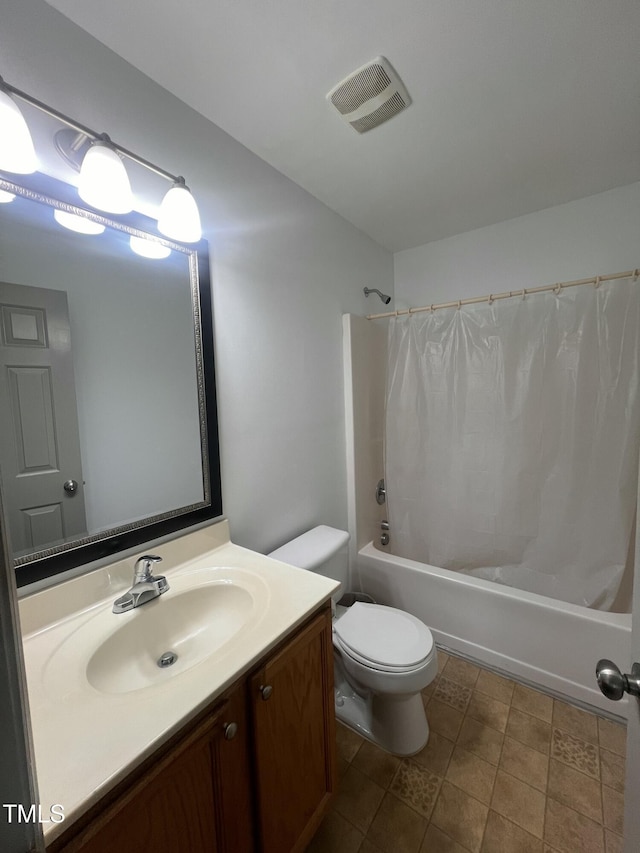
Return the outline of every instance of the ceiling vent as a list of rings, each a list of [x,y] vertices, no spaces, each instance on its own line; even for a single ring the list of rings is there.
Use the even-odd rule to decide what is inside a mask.
[[[411,102],[408,92],[389,62],[383,56],[376,59],[359,68],[335,86],[326,96],[339,112],[343,119],[347,122],[360,134],[372,129],[386,121],[407,107]]]

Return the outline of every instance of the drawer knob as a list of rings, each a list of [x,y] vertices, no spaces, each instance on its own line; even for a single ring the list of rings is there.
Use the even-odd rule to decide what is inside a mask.
[[[259,689],[263,700],[266,701],[271,697],[274,688],[270,685],[262,685]]]
[[[223,729],[224,738],[227,740],[232,740],[236,736],[238,729],[238,725],[234,722],[224,724]]]

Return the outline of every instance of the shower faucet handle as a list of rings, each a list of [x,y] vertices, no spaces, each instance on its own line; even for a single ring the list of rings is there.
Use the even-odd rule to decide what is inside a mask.
[[[380,543],[383,547],[389,545],[390,539],[389,533],[390,525],[388,521],[385,519],[380,522],[381,535],[380,538]]]

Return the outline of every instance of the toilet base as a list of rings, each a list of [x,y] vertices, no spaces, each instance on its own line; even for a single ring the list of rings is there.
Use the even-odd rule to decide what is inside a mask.
[[[359,694],[336,670],[335,704],[336,718],[341,722],[384,750],[395,755],[406,757],[420,752],[428,742],[429,730],[421,694],[403,695],[387,695]]]

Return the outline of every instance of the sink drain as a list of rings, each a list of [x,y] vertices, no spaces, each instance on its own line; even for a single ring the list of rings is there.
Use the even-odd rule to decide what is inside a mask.
[[[168,667],[172,665],[177,661],[178,657],[176,653],[171,651],[167,651],[161,655],[157,662],[158,667],[163,668]]]

